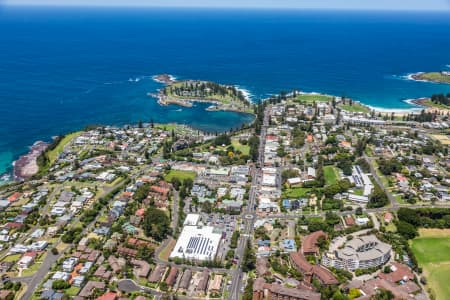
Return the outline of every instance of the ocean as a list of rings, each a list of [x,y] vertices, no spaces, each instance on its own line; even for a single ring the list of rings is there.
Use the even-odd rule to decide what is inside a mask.
[[[206,112],[207,105],[196,104],[192,109],[173,106],[161,107],[147,93],[155,91],[162,86],[151,79],[154,74],[171,73],[179,79],[205,79],[238,86],[249,91],[255,101],[280,92],[296,89],[348,96],[374,107],[403,109],[411,107],[404,99],[427,96],[434,93],[450,92],[450,85],[409,81],[404,76],[416,72],[449,69],[450,59],[450,13],[333,11],[269,10],[152,9],[44,8],[4,7],[0,5],[0,173],[10,170],[12,162],[37,140],[50,140],[52,136],[79,129],[91,124],[121,125],[145,121],[185,123],[196,128],[212,132],[228,130],[251,121],[253,116],[229,112]]]

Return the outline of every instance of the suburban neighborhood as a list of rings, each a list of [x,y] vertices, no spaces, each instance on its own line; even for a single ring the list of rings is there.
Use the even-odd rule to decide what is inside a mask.
[[[378,114],[352,99],[294,91],[273,97],[254,106],[255,121],[251,125],[221,133],[206,133],[183,125],[143,123],[121,127],[95,126],[59,137],[37,158],[39,173],[0,187],[0,299],[138,299],[262,299],[318,300],[323,299],[441,299],[447,289],[430,270],[450,261],[434,261],[434,266],[428,266],[421,241],[429,234],[443,238],[450,225],[450,195],[449,114],[433,114],[430,121],[413,120],[409,117]]]

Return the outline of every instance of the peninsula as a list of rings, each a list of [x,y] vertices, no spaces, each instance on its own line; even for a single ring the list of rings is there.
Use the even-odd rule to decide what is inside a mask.
[[[174,78],[167,75],[159,75],[154,77],[157,81],[165,84],[166,86],[161,89],[157,95],[151,95],[158,98],[158,103],[161,105],[165,105],[174,104],[186,107],[191,107],[194,102],[203,102],[212,104],[207,110],[237,111],[235,112],[253,113],[253,105],[241,90],[231,85],[224,85],[208,81],[196,80],[188,80],[176,81]]]
[[[441,83],[450,84],[450,71],[443,71],[439,72],[421,72],[410,75],[410,78],[417,81],[424,81],[437,83]]]

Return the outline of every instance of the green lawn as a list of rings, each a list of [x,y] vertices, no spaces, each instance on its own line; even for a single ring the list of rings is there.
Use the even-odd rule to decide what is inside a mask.
[[[23,276],[30,276],[35,274],[41,266],[43,264],[41,263],[35,262],[37,263],[33,263],[29,268],[23,270],[22,275]]]
[[[15,255],[10,255],[5,257],[2,261],[5,262],[14,262],[18,261],[21,257],[23,255],[19,254],[13,254]]]
[[[434,229],[429,230],[420,230],[420,236],[411,241],[411,246],[420,266],[424,269],[424,273],[428,280],[428,284],[435,295],[437,300],[443,299],[448,299],[447,296],[450,295],[450,285],[447,284],[450,282],[450,231],[446,230],[439,231],[446,234],[442,236],[435,235],[438,230]]]
[[[357,112],[368,113],[370,112],[369,108],[358,103],[353,103],[352,105],[346,104],[340,104],[339,107],[344,110],[351,112]]]
[[[386,231],[391,232],[396,232],[397,230],[397,229],[394,223],[392,222],[391,222],[385,226],[386,230]]]
[[[65,290],[65,294],[69,295],[67,296],[72,296],[72,297],[77,295],[79,293],[80,289],[80,288],[73,286],[72,285],[69,289]]]
[[[195,179],[196,175],[196,173],[191,171],[170,170],[169,173],[164,176],[164,179],[169,182],[175,177],[182,181],[185,179],[190,178],[193,180]]]
[[[65,146],[71,141],[75,138],[82,134],[82,131],[78,131],[78,132],[71,133],[66,135],[58,144],[55,149],[52,150],[47,153],[49,160],[50,160],[50,164],[53,164],[56,160],[59,155],[63,152]]]
[[[291,188],[285,190],[282,195],[283,198],[302,198],[306,196],[309,191],[311,191],[311,188]]]
[[[232,139],[232,146],[233,146],[235,150],[239,150],[242,154],[247,155],[249,155],[250,147],[249,145],[243,145],[236,139]]]
[[[450,106],[444,104],[436,103],[435,103],[430,100],[426,100],[425,103],[425,104],[430,106],[432,107],[444,109],[450,109]]]
[[[326,184],[329,185],[336,183],[339,179],[340,177],[339,172],[337,168],[333,166],[325,166],[323,168]]]
[[[294,99],[294,101],[299,102],[313,103],[314,102],[327,102],[332,101],[333,97],[328,95],[316,94],[300,94],[302,95],[297,95]]]

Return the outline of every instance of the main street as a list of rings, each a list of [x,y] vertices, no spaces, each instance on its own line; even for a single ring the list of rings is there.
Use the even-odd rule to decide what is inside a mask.
[[[237,267],[233,273],[230,293],[228,299],[231,300],[238,300],[244,288],[242,264],[245,252],[248,242],[253,236],[254,224],[256,216],[255,211],[255,206],[257,203],[257,196],[260,185],[261,172],[261,168],[264,164],[264,149],[267,130],[269,123],[269,116],[268,112],[269,108],[266,108],[264,115],[263,125],[261,129],[258,160],[256,164],[252,169],[252,177],[251,188],[249,194],[248,204],[241,215],[242,222],[245,224],[240,236],[237,249],[236,247],[235,255],[239,258]]]

